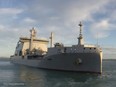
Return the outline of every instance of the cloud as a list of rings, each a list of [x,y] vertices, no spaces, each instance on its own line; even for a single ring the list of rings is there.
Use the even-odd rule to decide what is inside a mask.
[[[16,19],[18,19],[18,22],[20,18],[19,17],[20,17],[19,14],[22,14],[24,12],[24,10],[20,8],[8,8],[8,7],[7,8],[4,7],[4,8],[0,8],[0,18],[2,21],[0,21],[0,24],[4,25],[4,26],[12,26],[13,24],[16,25],[17,24]],[[18,18],[19,18],[19,19]]]
[[[15,15],[23,12],[23,10],[22,9],[12,8],[0,8],[0,15]]]
[[[99,24],[97,21],[95,24],[95,19],[93,19],[93,15],[100,11],[102,12],[104,10],[104,6],[108,4],[110,0],[97,0],[99,1],[92,0],[88,0],[87,2],[84,0],[74,1],[76,0],[66,0],[62,1],[62,3],[59,1],[55,1],[51,0],[50,2],[46,1],[46,2],[39,0],[41,1],[36,1],[36,3],[30,6],[30,8],[26,10],[29,12],[28,14],[34,13],[32,14],[37,21],[38,19],[38,22],[42,29],[54,30],[56,31],[58,35],[63,34],[65,31],[67,34],[71,34],[74,33],[72,37],[76,36],[78,33],[77,28],[78,30],[78,25],[79,21],[92,21],[93,25],[96,24],[98,24],[94,30],[94,33],[92,30],[93,35],[95,34],[97,27],[100,28],[106,29],[110,28],[107,26],[109,26],[107,22],[108,21],[101,21],[103,22]],[[99,36],[100,38],[104,38],[108,36],[109,34],[105,32],[105,33],[102,32]],[[47,30],[43,32],[46,33],[47,33]],[[67,36],[67,40],[69,37],[70,36]],[[107,27],[109,28],[105,28],[106,27]],[[89,24],[88,26],[90,26]],[[101,30],[100,31],[101,33]]]
[[[111,31],[115,30],[116,28],[115,22],[116,16],[116,12],[114,8],[113,8],[115,5],[112,6],[112,3],[111,3],[113,0],[67,0],[51,0],[47,1],[41,0],[34,0],[30,1],[26,0],[22,1],[21,2],[17,0],[14,5],[12,2],[10,2],[13,6],[9,8],[8,9],[9,6],[3,7],[5,8],[0,8],[0,19],[3,21],[0,21],[0,39],[3,43],[4,44],[10,43],[13,44],[12,47],[21,35],[22,36],[29,36],[29,32],[28,32],[32,27],[36,27],[37,32],[39,37],[48,37],[50,36],[50,32],[54,32],[55,39],[56,41],[54,42],[60,41],[58,42],[62,42],[65,44],[77,44],[77,39],[79,31],[78,23],[81,21],[85,23],[84,27],[86,28],[88,28],[84,30],[87,37],[90,35],[90,37],[99,38],[103,39],[104,38],[109,37],[110,34],[111,36]],[[113,9],[109,9],[109,7],[113,7],[111,8]],[[90,27],[90,31],[88,30]],[[88,33],[91,32],[91,34]],[[3,48],[6,49],[8,48]],[[18,2],[18,6],[17,4]]]
[[[78,30],[77,32],[78,26],[77,28],[79,21],[94,20],[92,17],[93,13],[96,13],[98,11],[105,5],[110,1],[108,0],[97,0],[99,1],[92,0],[88,0],[88,2],[87,2],[84,0],[74,1],[76,0],[66,0],[62,1],[62,4],[61,1],[53,1],[55,0],[47,1],[46,2],[41,0],[38,1],[36,0],[37,1],[29,7],[31,8],[27,8],[27,10],[26,10],[28,13],[29,14],[33,15],[34,19],[36,19],[38,23],[43,30],[41,30],[45,32],[43,33],[47,33],[47,28],[50,32],[50,30],[56,31],[58,35],[62,34],[63,35],[65,31],[66,33],[64,34],[70,34],[74,33],[73,35],[77,37],[76,34],[78,34]],[[69,37],[70,36],[65,37],[68,39]]]
[[[102,20],[99,22],[94,22],[91,26],[91,32],[95,38],[104,38],[109,36],[110,34],[111,27],[112,27],[108,20]]]
[[[28,17],[29,18],[25,18],[23,21],[23,22],[28,23],[36,23],[36,20],[33,19]]]
[[[93,13],[94,13],[100,10],[104,5],[108,3],[108,0],[103,1],[103,0],[96,1],[94,0],[88,0],[86,3],[85,0],[81,0],[81,2],[80,0],[78,4],[78,1],[72,1],[72,3],[70,3],[64,8],[66,9],[62,9],[63,14],[63,18],[65,18],[65,22],[69,22],[69,24],[73,24],[78,22],[79,21],[91,20],[93,18],[91,18]]]
[[[2,25],[0,25],[0,32],[4,30],[4,26]]]
[[[27,28],[17,27],[19,28],[12,27],[10,26],[0,25],[0,40],[1,42],[5,41],[10,42],[12,40],[18,41],[19,37],[23,36],[27,37],[25,36],[29,36],[28,30],[29,32],[30,28],[29,29]],[[6,43],[5,42],[5,44],[6,44]]]
[[[100,21],[102,22],[97,25],[99,27],[104,27],[102,28],[107,29],[109,26],[108,20],[102,20],[104,21]]]
[[[110,25],[108,21],[109,20],[103,20],[98,23],[94,24],[94,26],[96,29],[100,29],[105,30],[109,29],[109,25]]]

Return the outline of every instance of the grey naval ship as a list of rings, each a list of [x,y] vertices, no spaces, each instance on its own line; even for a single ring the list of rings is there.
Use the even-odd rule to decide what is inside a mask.
[[[51,32],[50,41],[50,47],[48,47],[48,44],[49,40],[41,39],[37,39],[36,36],[36,32],[34,28],[33,27],[30,31],[30,38],[22,37],[20,37],[19,41],[18,41],[14,55],[13,54],[10,58],[13,63],[21,64],[29,66],[34,67],[45,69],[59,70],[68,71],[84,72],[89,73],[97,73],[101,74],[102,72],[102,49],[97,45],[85,45],[83,41],[82,28],[82,24],[80,21],[79,28],[79,32],[78,43],[75,45],[69,46],[65,46],[61,43],[55,43],[54,46],[52,46],[53,42],[53,35]]]

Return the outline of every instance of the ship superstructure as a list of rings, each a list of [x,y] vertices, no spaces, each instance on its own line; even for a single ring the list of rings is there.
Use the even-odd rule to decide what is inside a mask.
[[[80,31],[78,39],[78,44],[70,46],[65,46],[61,43],[55,43],[53,48],[53,33],[51,33],[50,41],[51,43],[51,47],[49,48],[47,48],[48,44],[48,41],[46,40],[42,40],[34,38],[36,37],[36,33],[34,29],[31,30],[31,33],[30,38],[20,38],[20,39],[16,48],[15,55],[11,57],[11,61],[15,63],[22,64],[30,66],[34,66],[35,67],[47,69],[60,70],[70,71],[85,72],[102,73],[102,51],[100,47],[99,46],[91,45],[85,45],[83,40],[82,29],[82,24],[80,21],[79,28],[80,26]]]

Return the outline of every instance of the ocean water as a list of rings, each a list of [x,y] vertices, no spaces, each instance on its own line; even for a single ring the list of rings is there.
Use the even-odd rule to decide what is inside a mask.
[[[0,87],[116,87],[116,60],[103,60],[103,73],[101,75],[86,73],[68,72],[59,71],[47,70],[40,69],[36,68],[29,67],[21,65],[13,64],[8,61],[0,61]]]

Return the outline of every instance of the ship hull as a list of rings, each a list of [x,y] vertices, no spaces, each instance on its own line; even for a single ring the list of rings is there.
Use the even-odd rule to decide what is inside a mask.
[[[39,68],[48,69],[57,70],[70,71],[83,72],[98,73],[102,73],[102,58],[100,54],[98,53],[60,53],[62,54],[58,54],[44,57],[43,59],[29,59],[16,56],[12,57],[11,60],[14,63],[16,63],[25,65]]]

